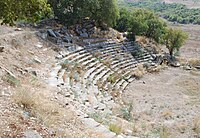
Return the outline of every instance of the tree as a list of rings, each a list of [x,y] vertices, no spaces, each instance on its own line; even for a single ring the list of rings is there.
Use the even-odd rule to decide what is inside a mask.
[[[111,26],[115,25],[117,19],[119,14],[117,5],[116,0],[49,0],[49,2],[53,9],[55,16],[62,22],[66,24],[72,25],[73,24],[80,20],[84,19],[84,18],[88,17],[91,19],[93,19],[97,21],[95,22],[101,23],[103,22]]]
[[[138,9],[134,11],[133,11],[131,15],[130,24],[129,22],[130,30],[130,31],[135,33],[137,35],[143,35],[153,39],[157,42],[160,42],[161,36],[165,29],[166,25],[166,23],[162,21],[159,17],[152,12],[147,10],[142,9]]]
[[[50,5],[48,5],[46,0],[9,0],[1,0],[0,3],[1,10],[0,14],[0,18],[2,21],[2,23],[13,25],[14,25],[14,22],[18,20],[22,20],[26,21],[35,22],[42,18],[43,17],[49,14],[51,11]]]
[[[173,56],[174,52],[174,50],[178,50],[177,51],[181,48],[188,38],[188,34],[184,32],[181,30],[177,29],[167,28],[165,32],[165,34],[164,34],[162,39],[164,40],[162,42],[165,46],[166,44],[166,46],[169,51],[171,57]]]
[[[105,23],[110,26],[112,26],[112,27],[116,25],[116,22],[119,17],[119,10],[117,5],[117,1],[115,0],[98,0],[100,5],[100,6],[95,12],[95,14],[93,14],[93,19],[94,19],[100,23],[104,22]]]
[[[129,11],[125,8],[121,8],[119,12],[119,17],[116,24],[115,29],[121,32],[125,32],[128,31],[129,27],[129,22],[131,15]]]

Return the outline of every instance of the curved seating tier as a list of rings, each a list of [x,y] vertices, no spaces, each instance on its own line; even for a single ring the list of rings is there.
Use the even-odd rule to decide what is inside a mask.
[[[118,89],[122,91],[127,87],[129,83],[135,80],[135,79],[131,73],[135,70],[138,65],[139,64],[143,63],[147,63],[151,64],[153,59],[150,53],[143,48],[136,45],[132,42],[127,42],[123,43],[105,43],[93,44],[85,46],[81,49],[70,53],[65,56],[62,60],[63,61],[67,61],[65,60],[79,64],[79,65],[84,67],[84,83],[87,83],[87,81],[92,81],[90,82],[96,85],[102,84],[101,87],[106,90],[109,90],[108,85],[112,85],[112,89]],[[62,70],[61,73],[62,71],[61,76],[64,74]],[[110,79],[113,79],[112,82],[110,82]],[[132,53],[137,53],[135,55]],[[137,52],[138,52],[140,53],[138,55]],[[113,76],[117,76],[118,77],[113,77]]]

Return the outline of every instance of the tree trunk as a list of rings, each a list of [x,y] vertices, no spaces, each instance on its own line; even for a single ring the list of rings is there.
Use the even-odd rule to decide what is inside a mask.
[[[172,60],[173,54],[173,49],[169,49],[169,53]]]

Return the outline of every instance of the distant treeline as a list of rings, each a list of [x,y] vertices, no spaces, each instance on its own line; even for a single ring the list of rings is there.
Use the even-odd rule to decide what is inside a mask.
[[[192,9],[187,8],[186,6],[182,4],[178,4],[176,3],[170,4],[163,2],[162,2],[159,0],[141,0],[136,2],[130,1],[126,1],[126,6],[133,7],[142,8],[146,8],[154,11],[155,12],[160,13],[158,14],[169,21],[176,22],[183,24],[190,24],[188,23],[195,24],[200,24],[200,8]]]

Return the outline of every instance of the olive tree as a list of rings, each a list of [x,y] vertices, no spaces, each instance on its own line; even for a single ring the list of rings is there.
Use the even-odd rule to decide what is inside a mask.
[[[174,53],[174,50],[177,50],[178,51],[184,44],[188,38],[188,34],[184,32],[181,30],[177,29],[167,28],[164,35],[163,36],[163,41],[162,41],[165,46],[166,44],[166,46],[169,51],[170,56],[172,57]]]

